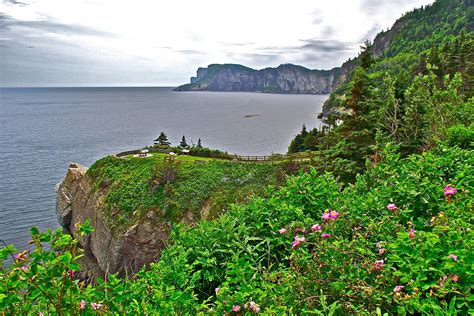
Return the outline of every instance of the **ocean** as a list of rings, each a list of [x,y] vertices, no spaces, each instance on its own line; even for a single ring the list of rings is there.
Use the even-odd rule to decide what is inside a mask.
[[[197,143],[199,137],[205,146],[243,155],[261,155],[286,152],[289,143],[304,123],[309,128],[317,127],[322,124],[316,117],[328,96],[308,95],[284,95],[255,93],[183,92],[173,92],[171,88],[121,88],[0,88],[0,239],[22,249],[26,247],[29,239],[29,227],[36,226],[42,229],[59,227],[55,215],[55,187],[62,179],[70,163],[75,162],[88,166],[101,157],[122,151],[151,145],[160,132],[164,130],[172,144],[178,144],[184,134],[189,143]]]

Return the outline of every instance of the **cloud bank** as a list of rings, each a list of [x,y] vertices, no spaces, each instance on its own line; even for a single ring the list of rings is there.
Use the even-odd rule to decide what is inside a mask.
[[[277,66],[282,63],[296,63],[314,69],[328,69],[338,66],[344,61],[357,55],[361,43],[374,37],[378,32],[391,26],[402,13],[434,1],[430,0],[350,0],[316,1],[260,0],[221,1],[203,0],[198,2],[185,0],[165,1],[131,0],[35,0],[3,0],[0,4],[0,86],[90,86],[145,85],[172,86],[186,82],[198,67],[213,63],[239,63],[255,68]]]

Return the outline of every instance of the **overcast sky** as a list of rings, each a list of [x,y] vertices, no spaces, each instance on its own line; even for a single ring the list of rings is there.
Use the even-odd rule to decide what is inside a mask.
[[[372,39],[380,30],[389,28],[401,14],[421,5],[432,3],[431,0],[223,0],[19,0],[1,0],[0,9],[0,86],[115,86],[119,85],[173,86],[187,82],[199,66],[205,66],[211,63],[238,63],[254,68],[274,67],[282,63],[294,63],[313,69],[328,69],[338,66],[350,57],[357,55],[361,43],[367,39]]]

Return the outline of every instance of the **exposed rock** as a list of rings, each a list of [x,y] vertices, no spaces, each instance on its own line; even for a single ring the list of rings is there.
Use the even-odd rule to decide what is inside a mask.
[[[259,70],[252,69],[241,65],[229,64],[214,64],[210,65],[206,68],[199,68],[196,77],[192,77],[190,84],[183,85],[175,89],[175,91],[235,91],[258,92],[280,93],[295,94],[330,94],[340,83],[346,79],[348,73],[354,66],[350,61],[341,66],[330,70],[311,70],[304,67],[290,64],[285,64],[275,68],[267,68]]]
[[[84,250],[85,256],[81,263],[83,269],[90,270],[90,274],[97,276],[117,272],[121,275],[137,272],[143,265],[147,265],[158,257],[161,250],[165,245],[170,228],[167,224],[160,221],[153,212],[149,212],[145,217],[122,229],[112,229],[107,223],[106,215],[103,206],[103,201],[107,188],[102,189],[102,191],[95,191],[92,185],[92,181],[86,173],[87,168],[78,164],[71,164],[65,177],[58,187],[56,211],[59,223],[77,239]],[[82,223],[89,218],[95,231],[88,236],[82,237],[77,234],[75,224]]]

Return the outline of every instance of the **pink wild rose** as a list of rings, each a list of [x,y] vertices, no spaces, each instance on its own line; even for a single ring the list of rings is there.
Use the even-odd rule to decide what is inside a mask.
[[[81,309],[79,310],[84,310],[86,306],[86,302],[83,300],[81,300],[79,308]]]
[[[92,303],[94,302],[90,303],[92,309],[95,310],[99,310],[102,306],[102,304],[98,303]]]
[[[383,259],[381,260],[376,260],[374,263],[374,269],[382,269],[384,266],[384,261]]]
[[[311,226],[311,231],[313,232],[321,230],[321,226],[319,224],[315,224]]]
[[[457,193],[457,189],[454,188],[449,185],[444,188],[444,194],[445,196],[449,196],[453,195]]]
[[[379,254],[384,254],[385,253],[385,249],[384,248],[380,248],[379,250]]]
[[[411,239],[415,238],[415,230],[414,229],[410,229],[409,236]]]
[[[395,205],[397,204],[392,203],[390,204],[388,204],[387,207],[388,210],[393,211],[397,210],[399,208]]]
[[[397,293],[401,291],[404,287],[404,286],[397,285],[399,286],[395,286],[393,290],[394,293]]]
[[[333,236],[330,234],[324,233],[322,234],[321,235],[322,239],[329,238]]]
[[[455,261],[459,260],[458,259],[458,256],[454,255],[455,254],[450,254],[449,257],[453,259]]]
[[[322,215],[322,219],[325,221],[329,220],[331,218],[329,212],[324,212]]]
[[[278,233],[279,231],[279,234],[286,234],[287,233],[287,229],[286,228],[283,228],[279,229]]]
[[[232,307],[232,311],[235,312],[239,312],[241,308],[241,306],[237,305],[233,305]]]
[[[260,309],[259,305],[252,301],[251,301],[249,305],[250,310],[251,310],[258,313],[260,310]]]
[[[330,218],[334,220],[338,218],[337,217],[339,216],[339,213],[337,211],[333,210],[329,212],[329,214]]]
[[[292,249],[294,249],[298,247],[298,246],[306,241],[304,236],[300,237],[299,236],[295,236],[295,238],[293,242],[292,243]]]
[[[450,276],[451,281],[455,282],[459,282],[460,279],[461,278],[457,275],[454,274]]]

